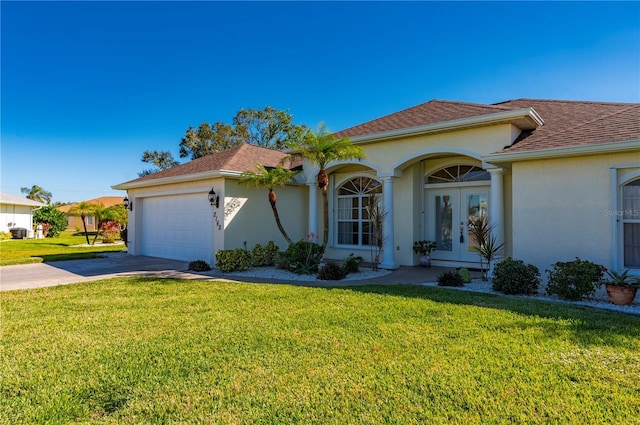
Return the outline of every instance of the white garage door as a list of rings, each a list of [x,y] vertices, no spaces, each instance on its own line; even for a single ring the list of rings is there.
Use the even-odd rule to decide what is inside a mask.
[[[143,198],[138,204],[142,207],[141,236],[141,255],[187,261],[200,260],[211,261],[213,256],[213,237],[212,210],[205,193],[188,195],[164,196]]]

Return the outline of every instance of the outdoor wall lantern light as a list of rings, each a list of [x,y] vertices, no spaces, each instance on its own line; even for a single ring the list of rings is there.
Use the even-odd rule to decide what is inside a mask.
[[[131,211],[133,210],[133,202],[131,201],[126,197],[123,200],[123,206],[127,209]]]
[[[216,207],[217,209],[219,206],[219,197],[216,193],[213,187],[209,192],[208,195],[208,199],[211,205]]]

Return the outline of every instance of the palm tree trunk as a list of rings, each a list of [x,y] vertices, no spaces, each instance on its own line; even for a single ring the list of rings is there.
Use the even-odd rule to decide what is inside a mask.
[[[323,220],[324,224],[323,229],[323,244],[322,242],[323,249],[327,247],[328,242],[329,230],[329,206],[328,199],[327,188],[326,186],[321,189],[323,201]]]
[[[292,241],[287,234],[281,223],[275,202],[271,204],[275,220],[278,228],[283,236],[287,242],[287,243],[292,244]]]
[[[90,242],[89,241],[87,229],[86,224],[86,216],[83,214],[81,214],[82,223],[83,223],[85,238],[86,238],[87,246]]]
[[[96,217],[96,233],[92,242],[91,245],[95,245],[96,240],[100,233],[101,224],[102,224]]]

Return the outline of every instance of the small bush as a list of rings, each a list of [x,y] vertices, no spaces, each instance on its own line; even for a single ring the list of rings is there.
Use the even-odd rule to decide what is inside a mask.
[[[468,269],[466,268],[461,268],[458,272],[462,278],[464,284],[465,283],[470,283],[471,281],[470,273]]]
[[[252,256],[253,266],[258,267],[264,267],[273,266],[277,257],[279,254],[279,248],[273,241],[269,241],[265,247],[263,247],[259,244],[256,244],[251,253]]]
[[[549,280],[546,292],[550,295],[557,295],[563,298],[571,300],[580,300],[581,298],[591,296],[602,283],[603,276],[605,268],[602,266],[589,261],[576,258],[576,260],[568,262],[558,262],[554,264],[552,270],[546,270],[549,276]]]
[[[520,260],[514,260],[509,257],[495,265],[494,270],[494,276],[492,280],[492,286],[493,290],[513,295],[520,294],[537,294],[540,281],[540,273],[538,268],[532,264],[527,264]]]
[[[194,260],[196,261],[191,261],[188,266],[188,270],[192,271],[201,272],[212,270],[209,264],[203,260]]]
[[[34,211],[33,216],[33,223],[42,223],[44,228],[43,234],[48,238],[58,237],[62,231],[66,230],[67,224],[67,218],[65,214],[57,209],[55,206],[48,205]]]
[[[13,238],[11,232],[7,232],[9,231],[5,232],[0,232],[0,240],[5,240]]]
[[[297,242],[290,244],[286,251],[281,254],[277,266],[278,268],[287,270],[299,274],[312,274],[317,273],[319,264],[320,264],[324,250],[321,245],[302,240]]]
[[[217,269],[223,272],[244,271],[249,269],[252,263],[251,254],[246,250],[241,248],[237,248],[232,250],[220,250],[216,252],[216,265]]]
[[[345,278],[348,274],[344,266],[339,265],[334,263],[329,263],[324,265],[324,266],[320,268],[318,273],[317,278],[321,280],[341,280]]]
[[[464,286],[462,278],[460,274],[455,271],[442,272],[438,277],[438,286],[462,287]]]
[[[359,256],[355,256],[352,252],[345,260],[344,262],[344,266],[343,266],[347,274],[351,273],[355,273],[359,272],[359,267],[360,265],[363,261],[363,257]]]

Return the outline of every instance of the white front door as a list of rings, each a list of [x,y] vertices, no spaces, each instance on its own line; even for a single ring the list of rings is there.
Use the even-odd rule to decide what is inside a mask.
[[[437,246],[431,257],[435,260],[475,262],[479,262],[479,257],[474,248],[475,243],[470,232],[470,222],[475,218],[488,215],[489,188],[484,186],[465,187],[457,187],[437,189],[427,189],[426,194],[426,225],[427,233],[426,238],[436,242]]]

